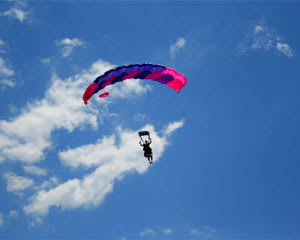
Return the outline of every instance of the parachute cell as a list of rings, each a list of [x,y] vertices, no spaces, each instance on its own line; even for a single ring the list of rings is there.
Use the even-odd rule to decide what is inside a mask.
[[[89,85],[85,92],[83,96],[83,100],[86,105],[88,100],[96,93],[107,86],[122,81],[129,79],[146,79],[156,81],[166,85],[172,88],[179,93],[181,89],[186,83],[187,81],[185,76],[177,72],[173,69],[161,65],[147,64],[134,64],[126,66],[121,66],[106,72],[102,75],[96,78],[93,83]],[[102,97],[102,94],[98,95]]]

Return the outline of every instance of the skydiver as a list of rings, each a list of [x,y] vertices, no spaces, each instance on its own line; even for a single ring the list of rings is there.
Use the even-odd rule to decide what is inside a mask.
[[[150,145],[152,142],[151,138],[150,137],[150,142],[147,141],[147,139],[143,145],[142,142],[141,141],[139,142],[141,146],[143,146],[143,149],[145,158],[147,158],[149,162],[149,164],[152,164],[153,162],[152,150],[150,146]]]

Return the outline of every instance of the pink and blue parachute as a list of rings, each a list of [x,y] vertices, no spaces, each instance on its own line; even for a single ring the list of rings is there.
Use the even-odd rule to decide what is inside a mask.
[[[110,70],[106,72],[102,75],[96,78],[93,83],[89,85],[85,92],[83,96],[83,100],[86,105],[88,100],[95,94],[107,86],[129,79],[146,79],[156,81],[166,85],[172,88],[179,93],[181,89],[186,83],[187,81],[185,76],[177,72],[173,69],[161,65],[147,64],[134,64],[126,66],[121,66]],[[108,91],[107,94],[100,94],[99,97],[103,97],[108,96]]]

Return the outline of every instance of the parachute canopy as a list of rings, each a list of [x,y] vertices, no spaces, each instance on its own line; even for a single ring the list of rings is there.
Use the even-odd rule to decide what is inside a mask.
[[[165,67],[161,65],[147,64],[134,64],[126,66],[121,66],[110,70],[106,72],[102,75],[96,78],[93,83],[89,85],[85,92],[83,96],[83,100],[86,105],[88,100],[96,93],[107,86],[122,81],[129,79],[146,79],[156,81],[166,85],[172,88],[179,93],[181,89],[186,83],[187,81],[185,76],[181,74],[176,72],[174,69]]]
[[[98,96],[101,98],[104,98],[109,96],[109,91],[106,91]]]

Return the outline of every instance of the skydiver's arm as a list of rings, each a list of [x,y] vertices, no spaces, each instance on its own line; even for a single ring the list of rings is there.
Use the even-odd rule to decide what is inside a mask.
[[[151,144],[152,143],[152,139],[150,138],[149,137],[150,142],[148,143]]]
[[[141,144],[141,141],[139,142],[140,146],[143,146],[143,144]]]

